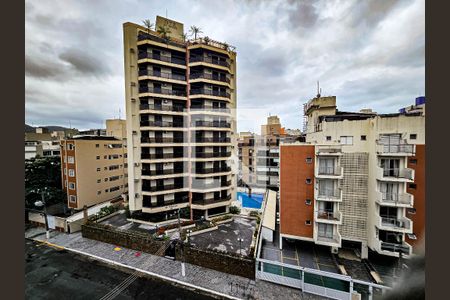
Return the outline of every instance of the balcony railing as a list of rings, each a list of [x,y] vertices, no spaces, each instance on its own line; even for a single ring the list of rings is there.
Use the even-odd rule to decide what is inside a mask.
[[[338,234],[333,234],[332,236],[320,235],[317,236],[317,240],[318,242],[327,243],[336,244],[340,244],[341,238],[342,237]]]
[[[163,105],[145,104],[141,104],[140,106],[140,110],[153,110],[164,111],[183,112],[185,107],[181,106]]]
[[[195,139],[195,143],[230,143],[231,139],[228,137],[221,137],[217,138],[211,137],[196,137]]]
[[[199,127],[206,127],[223,128],[231,128],[231,124],[227,122],[221,121],[212,121],[196,120],[198,121],[194,121],[194,125],[192,126]]]
[[[383,144],[379,141],[377,141],[377,150],[379,153],[394,154],[414,154],[415,150],[415,145],[406,143],[406,140],[403,140],[403,142],[398,144]]]
[[[200,158],[212,158],[223,157],[227,157],[231,156],[231,152],[195,152],[195,157]]]
[[[342,151],[342,146],[338,145],[318,145],[317,148],[317,154],[321,155],[340,154]]]
[[[161,159],[176,158],[180,158],[184,157],[184,154],[182,153],[157,153],[159,154],[142,153],[141,155],[141,159]]]
[[[381,218],[381,225],[385,227],[389,227],[403,229],[410,229],[411,227],[411,220],[410,220],[406,218],[395,218],[387,216],[380,216]]]
[[[406,243],[397,244],[395,243],[390,243],[381,241],[381,250],[384,251],[395,252],[404,254],[409,255],[411,252],[411,246]]]
[[[221,113],[231,113],[231,109],[227,108],[221,108],[209,106],[191,106],[191,112],[200,112],[207,111]]]
[[[229,98],[231,97],[230,93],[228,93],[224,91],[211,90],[200,88],[198,89],[191,89],[190,92],[191,95],[200,95],[198,94],[207,95],[221,97]]]
[[[180,174],[184,173],[185,170],[181,169],[183,168],[176,168],[174,169],[155,170],[151,170],[143,169],[142,171],[142,175],[147,176],[152,176],[167,175],[176,174]],[[187,172],[187,170],[185,171]]]
[[[192,200],[192,204],[203,205],[213,204],[227,201],[231,200],[231,195],[226,196],[228,197],[219,198],[215,198],[199,199],[194,199]]]
[[[152,192],[163,191],[171,190],[180,189],[184,187],[182,184],[168,184],[170,185],[155,186],[151,186],[143,185],[142,187],[142,191]]]
[[[139,87],[139,93],[153,93],[167,95],[177,96],[186,97],[186,91],[177,90],[173,90],[157,88],[145,87]]]
[[[148,34],[149,33],[140,32],[138,36],[138,41],[147,40],[152,40],[161,43],[172,45],[178,47],[180,47],[185,48],[185,44],[182,42],[177,42],[173,40],[167,40],[163,38]]]
[[[378,167],[379,176],[387,178],[394,178],[410,180],[414,180],[414,170],[409,168],[384,168]]]
[[[195,170],[195,173],[200,174],[207,174],[214,173],[227,172],[231,171],[231,167],[223,167],[221,168],[213,168],[199,169]]]
[[[163,121],[140,121],[140,126],[143,127],[175,127],[179,128],[180,127],[184,127],[184,123],[181,121],[177,122]]]
[[[181,196],[183,197],[177,197],[173,198],[175,199],[162,201],[152,202],[145,199],[143,201],[143,207],[146,208],[153,208],[162,207],[175,204],[179,204],[188,203],[189,201],[189,197],[185,196]]]
[[[201,180],[194,180],[192,187],[195,189],[210,189],[215,188],[226,187],[231,185],[231,180],[222,182],[223,181],[217,181],[217,180],[210,183],[206,183]]]
[[[207,63],[214,64],[230,68],[230,64],[227,62],[222,61],[215,59],[210,58],[212,57],[198,56],[192,56],[190,57],[190,61],[191,63],[198,62],[205,62]]]
[[[183,81],[186,81],[186,76],[177,74],[169,73],[164,73],[159,71],[147,70],[139,70],[139,76],[151,76],[163,78],[168,79]]]
[[[321,198],[332,198],[330,199],[336,198],[340,198],[341,196],[341,194],[340,190],[337,189],[333,190],[325,190],[319,189],[318,192],[318,197]]]
[[[332,212],[320,210],[318,211],[317,212],[317,218],[319,219],[333,221],[340,221],[342,216],[341,212]]]
[[[153,59],[170,63],[181,65],[186,65],[186,63],[184,59],[178,58],[176,57],[162,56],[158,54],[149,53],[145,52],[141,52],[138,56],[139,59],[143,59],[147,58],[149,59]]]
[[[141,143],[183,143],[185,139],[181,138],[172,138],[174,137],[159,138],[141,137]]]
[[[210,80],[219,81],[223,82],[230,83],[230,79],[225,76],[226,77],[211,74],[203,73],[194,73],[189,75],[191,80],[201,78]]]
[[[407,205],[412,206],[413,204],[413,197],[411,194],[405,193],[394,193],[378,192],[378,198],[380,203],[393,204]]]

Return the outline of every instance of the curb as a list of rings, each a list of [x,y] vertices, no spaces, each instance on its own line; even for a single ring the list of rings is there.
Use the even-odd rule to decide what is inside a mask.
[[[194,289],[218,296],[228,299],[239,300],[243,299],[226,294],[212,290],[179,280],[155,273],[137,268],[126,264],[121,263],[105,258],[95,255],[78,250],[70,248],[57,245],[49,242],[45,240],[41,240],[30,238],[33,240],[47,245],[53,247],[63,250],[65,250],[96,259],[96,260],[105,262],[114,265],[120,266],[124,268],[130,269],[158,278],[162,280],[171,282]]]

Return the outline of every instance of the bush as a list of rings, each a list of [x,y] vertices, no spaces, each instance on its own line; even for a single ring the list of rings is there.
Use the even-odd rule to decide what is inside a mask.
[[[211,222],[215,223],[218,222],[230,219],[233,217],[230,215],[225,215],[223,216],[217,217],[212,219]]]
[[[231,214],[240,214],[240,208],[236,206],[230,206],[229,211]]]
[[[257,211],[251,211],[249,215],[252,217],[259,217],[259,212]]]

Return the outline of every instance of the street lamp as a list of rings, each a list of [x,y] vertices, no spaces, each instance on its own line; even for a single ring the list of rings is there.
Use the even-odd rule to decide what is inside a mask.
[[[190,246],[190,238],[192,230],[187,229],[189,230],[187,230],[188,236],[188,243]]]
[[[44,190],[46,190],[46,188],[43,190],[41,190],[41,199],[43,200],[37,201],[34,204],[34,205],[40,208],[41,207],[43,207],[45,223],[46,231],[46,238],[49,239],[50,237],[50,232],[48,222],[46,206],[44,194]]]
[[[238,238],[238,240],[240,244],[239,254],[242,255],[241,251],[242,249],[242,242],[245,241],[241,238]]]

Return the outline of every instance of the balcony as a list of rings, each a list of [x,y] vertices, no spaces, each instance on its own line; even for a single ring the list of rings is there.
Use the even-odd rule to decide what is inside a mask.
[[[140,32],[138,36],[138,41],[151,40],[160,43],[177,47],[185,48],[185,46],[184,42],[178,42],[178,43],[174,40],[165,40],[164,38],[148,34],[149,33]]]
[[[315,177],[319,178],[323,178],[338,179],[343,178],[343,168],[341,167],[327,167],[320,166],[320,167],[315,169]]]
[[[178,90],[174,90],[158,88],[147,87],[143,86],[145,87],[139,87],[139,93],[151,93],[165,95],[171,96],[186,97],[186,91]]]
[[[340,247],[342,238],[340,234],[337,232],[331,236],[323,236],[317,235],[316,238],[315,243],[320,245],[331,246]]]
[[[186,81],[186,76],[177,74],[167,73],[163,73],[158,71],[148,70],[139,70],[139,76],[148,76],[159,77],[159,78],[175,80],[180,81]]]
[[[180,158],[184,157],[184,153],[151,153],[153,154],[147,153],[141,153],[141,159],[165,159],[176,158]]]
[[[316,189],[315,192],[315,194],[316,200],[320,201],[324,201],[341,202],[342,200],[342,190],[338,189],[332,190],[324,190],[324,191]]]
[[[177,168],[173,169],[155,170],[142,169],[142,175],[145,176],[156,176],[165,175],[178,174],[182,174],[186,171],[187,173],[187,170],[183,170],[182,168]]]
[[[194,143],[230,143],[231,141],[232,140],[228,137],[196,137],[194,141]]]
[[[381,144],[378,140],[377,143],[377,151],[378,155],[395,156],[411,156],[415,154],[415,145],[411,144],[406,144],[406,139],[403,143],[399,144]]]
[[[206,183],[202,180],[194,180],[192,184],[192,189],[202,190],[215,189],[219,189],[219,188],[231,186],[231,180],[227,181],[219,181],[217,180],[210,183]]]
[[[399,243],[394,243],[379,241],[378,248],[379,246],[379,251],[380,253],[392,256],[399,256],[399,252],[400,253],[404,255],[410,255],[412,252],[412,246],[405,242]]]
[[[152,59],[161,61],[174,64],[181,65],[185,66],[186,64],[185,60],[180,58],[175,57],[163,56],[156,54],[144,52],[140,52],[138,56],[138,59]]]
[[[377,179],[383,181],[404,182],[413,182],[414,180],[414,170],[409,168],[386,168],[384,169],[378,166],[376,168],[377,175]]]
[[[185,187],[181,184],[167,184],[169,185],[153,186],[143,185],[142,187],[142,191],[145,192],[155,192],[172,190],[181,189]]]
[[[230,79],[225,76],[226,77],[211,74],[203,73],[194,73],[190,75],[190,79],[192,80],[199,79],[204,79],[217,81],[224,82],[229,84],[230,83]]]
[[[195,157],[198,158],[214,158],[225,157],[229,157],[231,156],[231,152],[195,152]]]
[[[161,111],[178,112],[182,112],[186,109],[182,106],[178,106],[164,105],[144,104],[142,104],[139,106],[140,110],[152,110]]]
[[[222,108],[210,106],[191,106],[191,108],[190,112],[193,113],[202,113],[206,112],[217,113],[224,113],[229,114],[231,113],[231,109],[227,108]]]
[[[342,146],[340,145],[317,145],[316,148],[316,155],[327,155],[325,156],[334,155],[332,156],[338,155],[342,155]]]
[[[412,233],[412,222],[410,219],[403,217],[402,218],[387,216],[380,216],[378,223],[378,225],[379,229],[393,231],[397,231],[409,233]]]
[[[199,205],[207,205],[219,203],[226,202],[231,200],[231,195],[226,196],[228,197],[218,198],[214,198],[198,199],[194,199],[192,200],[192,204]]]
[[[377,196],[376,201],[381,205],[389,206],[393,206],[412,207],[413,205],[413,195],[412,195],[408,193],[393,193],[377,192]]]
[[[227,172],[231,171],[231,167],[223,167],[219,168],[207,168],[195,170],[195,173],[200,174],[207,174],[216,173]]]
[[[190,91],[190,95],[205,95],[210,96],[223,97],[229,99],[230,99],[231,96],[230,93],[228,93],[224,91],[211,90],[200,88],[198,89],[191,89]]]
[[[174,127],[179,128],[184,127],[184,125],[183,121],[176,121],[172,122],[168,121],[156,121],[142,120],[144,121],[140,121],[140,126],[143,127]]]
[[[320,211],[315,211],[315,218],[316,222],[326,223],[333,224],[342,224],[342,213],[339,211],[334,212],[324,211],[318,210]]]
[[[225,121],[209,121],[201,120],[197,120],[193,122],[193,127],[205,127],[222,128],[231,128],[231,124]]]
[[[185,139],[181,138],[169,137],[155,138],[145,137],[141,137],[141,143],[183,143]]]
[[[190,63],[201,62],[222,66],[228,68],[230,67],[230,64],[227,62],[221,61],[217,59],[212,59],[212,57],[198,56],[191,56],[190,59]]]

